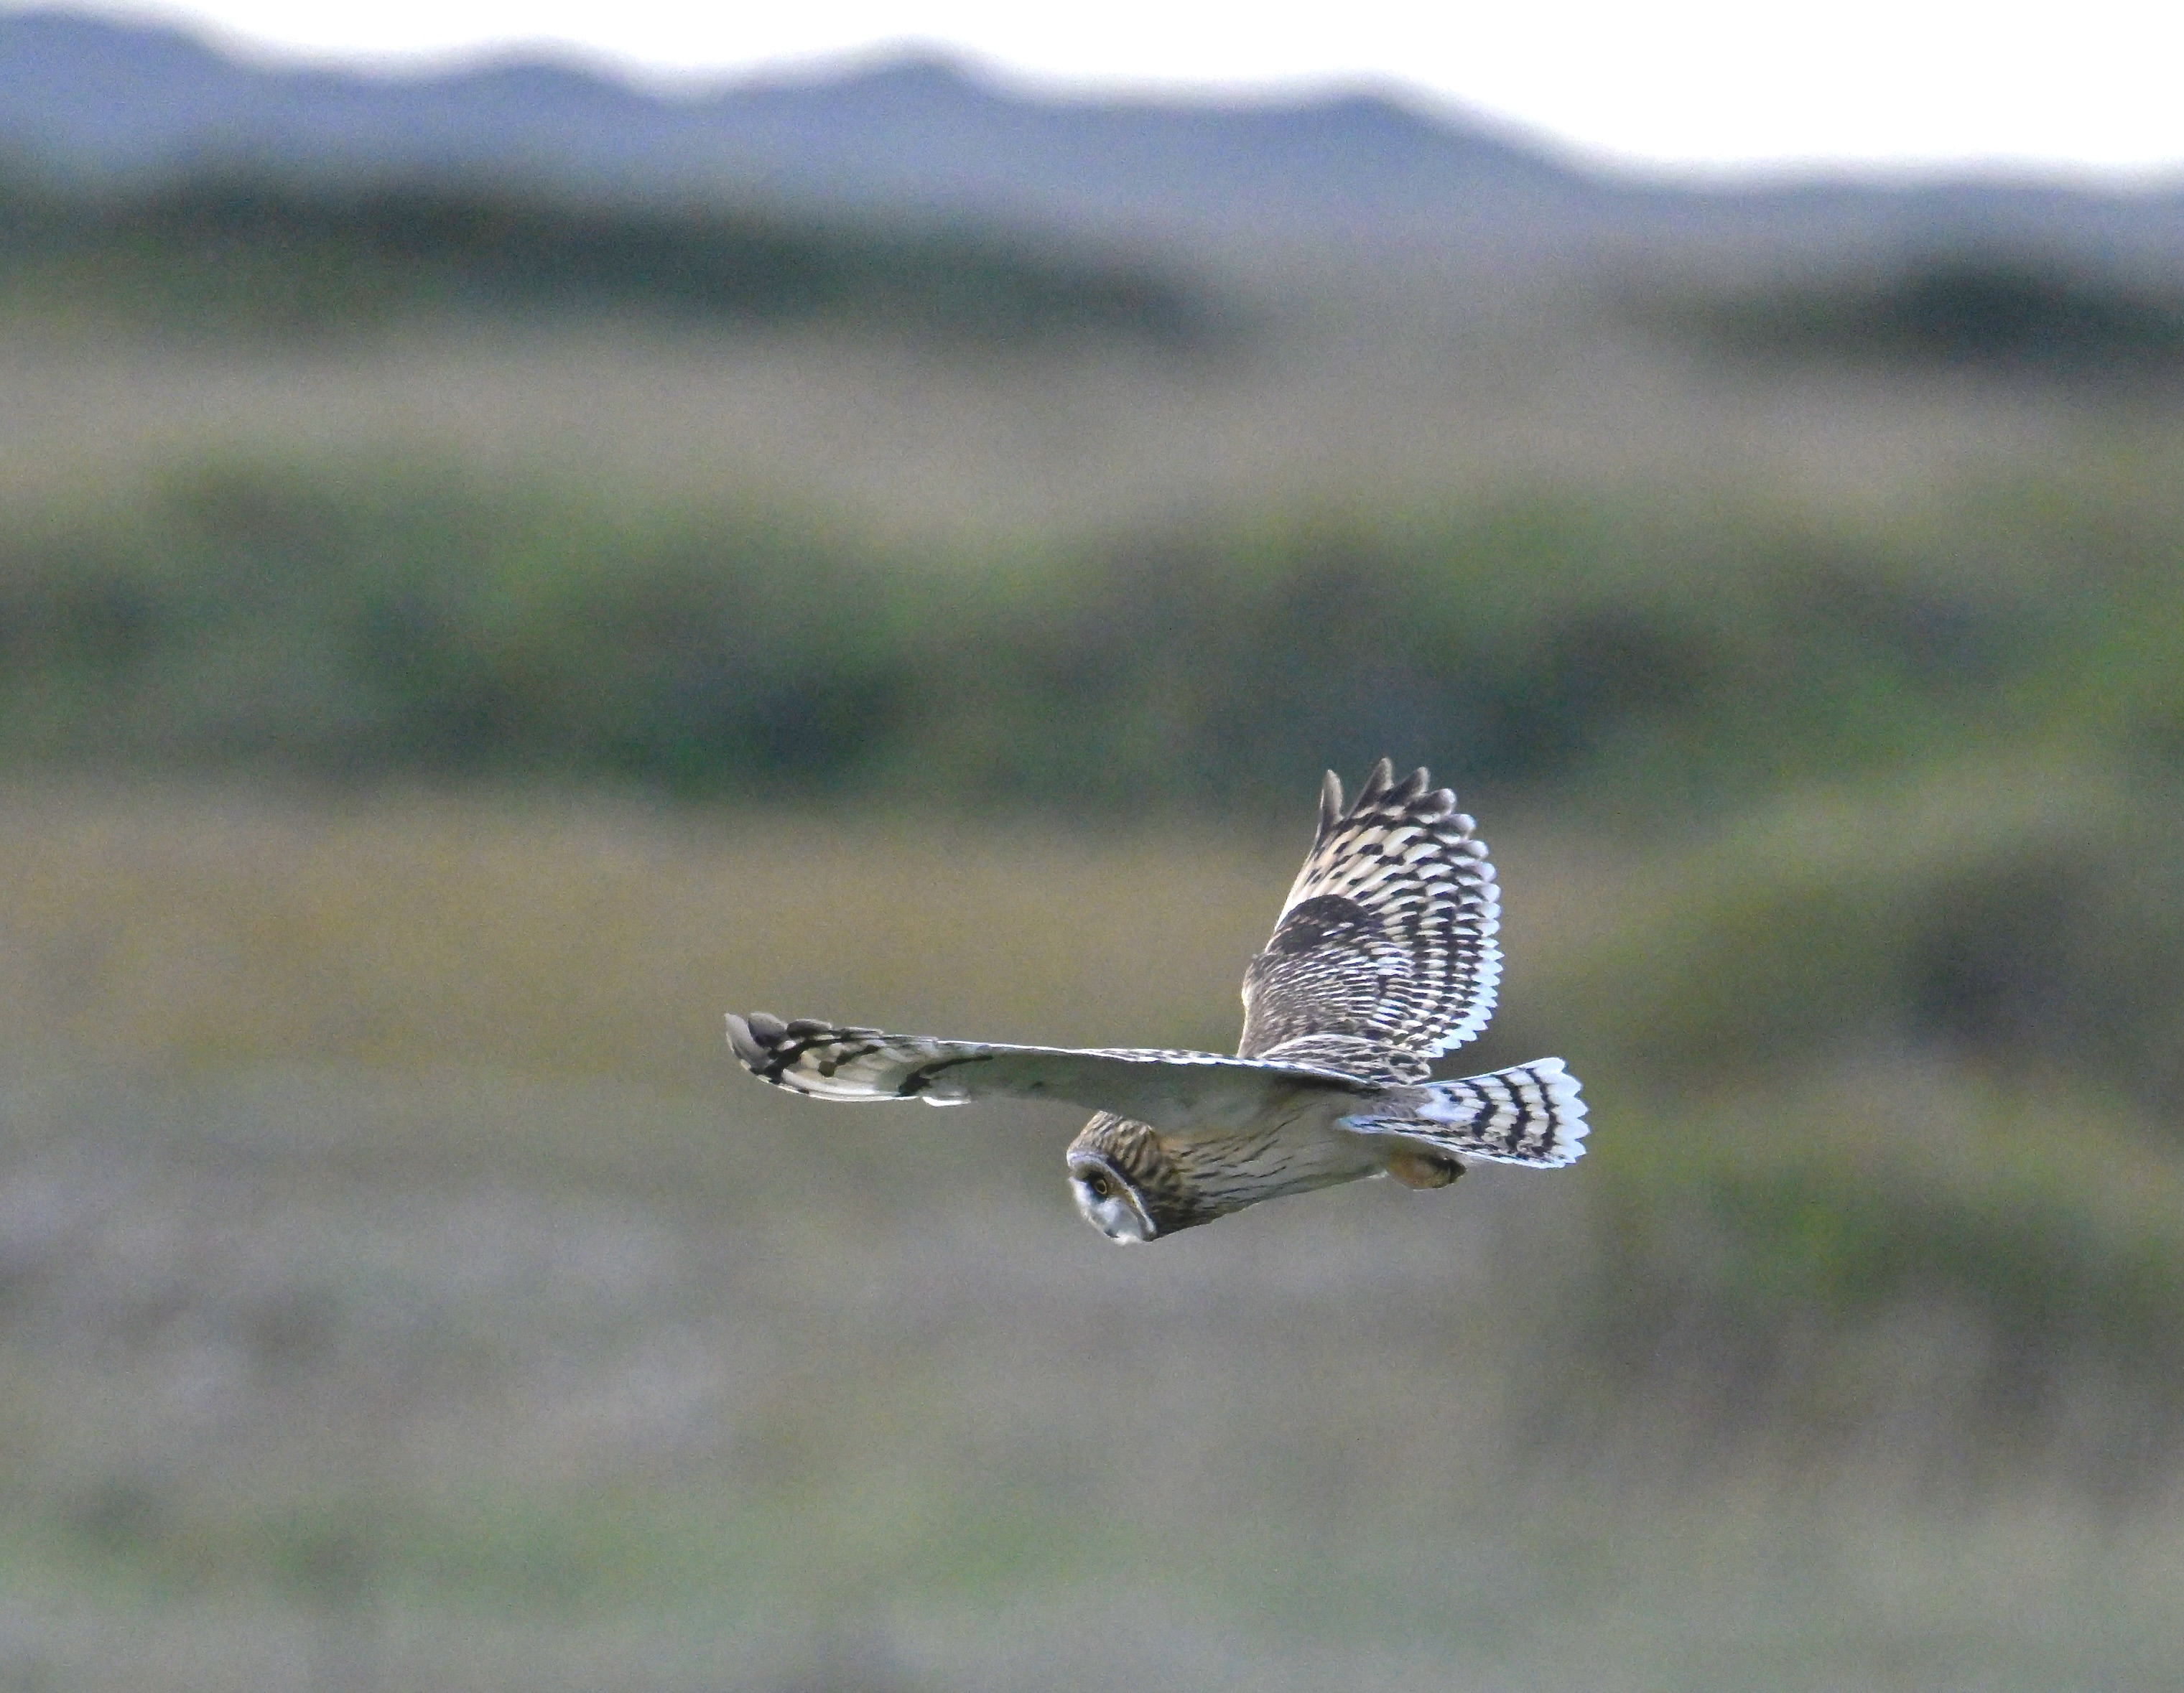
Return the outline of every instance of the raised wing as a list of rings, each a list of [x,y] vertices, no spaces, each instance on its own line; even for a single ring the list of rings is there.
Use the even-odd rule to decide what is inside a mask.
[[[1318,836],[1266,949],[1248,966],[1242,989],[1246,1015],[1240,1054],[1329,1069],[1378,1080],[1421,1081],[1436,1055],[1476,1038],[1490,1017],[1501,969],[1496,877],[1470,816],[1458,812],[1451,791],[1430,788],[1423,768],[1396,786],[1389,761],[1382,760],[1346,811],[1340,782],[1331,771],[1325,778]]]
[[[727,1016],[727,1037],[739,1060],[759,1079],[812,1097],[844,1101],[920,1100],[938,1105],[995,1097],[1056,1100],[1123,1116],[1172,1133],[1201,1127],[1241,1127],[1301,1093],[1337,1093],[1365,1100],[1382,1092],[1371,1082],[1309,1066],[1197,1052],[1147,1050],[1076,1050],[944,1040],[755,1014]]]

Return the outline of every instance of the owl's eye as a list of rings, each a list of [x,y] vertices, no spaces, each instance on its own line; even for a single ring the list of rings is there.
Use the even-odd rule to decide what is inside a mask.
[[[1105,1199],[1112,1195],[1112,1185],[1108,1178],[1103,1174],[1096,1174],[1088,1178],[1086,1185],[1095,1198]]]

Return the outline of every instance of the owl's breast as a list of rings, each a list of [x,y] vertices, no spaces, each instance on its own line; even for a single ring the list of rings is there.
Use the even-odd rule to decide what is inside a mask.
[[[1377,1150],[1362,1138],[1335,1128],[1318,1112],[1267,1121],[1241,1131],[1168,1137],[1168,1150],[1178,1168],[1212,1214],[1223,1214],[1271,1199],[1311,1191],[1377,1174],[1384,1166]]]

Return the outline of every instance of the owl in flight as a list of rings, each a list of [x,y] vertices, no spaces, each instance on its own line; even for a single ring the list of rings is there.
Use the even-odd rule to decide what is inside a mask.
[[[1586,1125],[1577,1081],[1552,1057],[1462,1079],[1430,1080],[1433,1058],[1478,1036],[1491,1016],[1500,971],[1496,877],[1471,818],[1420,769],[1399,784],[1383,759],[1348,808],[1332,771],[1324,779],[1317,837],[1265,949],[1247,966],[1241,991],[1246,1016],[1238,1055],[1143,1049],[1065,1049],[948,1040],[755,1013],[726,1018],[735,1055],[760,1080],[821,1100],[957,1105],[983,1098],[1054,1099],[1095,1111],[1066,1155],[1073,1196],[1084,1217],[1115,1242],[1149,1242],[1271,1199],[1384,1173],[1421,1189],[1451,1183],[1472,1160],[1556,1167],[1580,1156]]]

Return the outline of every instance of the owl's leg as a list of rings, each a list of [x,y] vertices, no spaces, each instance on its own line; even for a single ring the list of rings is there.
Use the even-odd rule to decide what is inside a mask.
[[[1436,1189],[1454,1183],[1463,1172],[1463,1166],[1454,1157],[1412,1144],[1399,1144],[1390,1151],[1385,1159],[1386,1172],[1406,1186],[1416,1189]]]

